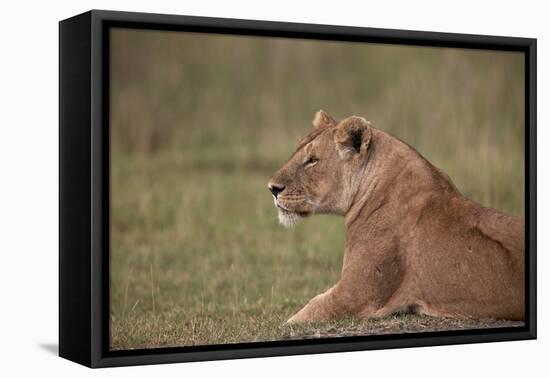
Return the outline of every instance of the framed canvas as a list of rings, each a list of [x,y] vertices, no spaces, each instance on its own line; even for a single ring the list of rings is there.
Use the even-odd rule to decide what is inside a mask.
[[[59,86],[60,144],[59,355],[88,367],[99,367],[533,339],[536,334],[536,39],[104,11],[94,10],[60,22]]]

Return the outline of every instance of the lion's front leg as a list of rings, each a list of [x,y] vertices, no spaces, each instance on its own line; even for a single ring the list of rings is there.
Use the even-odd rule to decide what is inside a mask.
[[[323,293],[318,295],[309,301],[302,309],[289,319],[288,318],[287,323],[315,322],[328,320],[342,315],[343,309],[339,307],[334,297],[334,288],[331,288]]]

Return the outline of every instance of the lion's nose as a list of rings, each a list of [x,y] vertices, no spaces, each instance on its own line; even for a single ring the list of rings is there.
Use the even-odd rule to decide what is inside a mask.
[[[273,184],[270,183],[268,186],[269,189],[275,198],[277,198],[278,194],[284,190],[285,188],[285,186],[284,186]]]

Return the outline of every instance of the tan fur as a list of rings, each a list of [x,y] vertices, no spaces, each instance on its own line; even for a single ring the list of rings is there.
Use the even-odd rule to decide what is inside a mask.
[[[360,318],[386,316],[399,311],[409,311],[436,316],[459,316],[523,320],[524,316],[524,254],[525,228],[523,219],[484,207],[464,197],[446,174],[432,165],[410,146],[390,135],[373,127],[362,117],[350,117],[338,123],[321,110],[316,114],[313,122],[315,129],[300,142],[298,149],[270,181],[269,186],[284,187],[275,200],[281,222],[292,226],[297,220],[313,214],[326,213],[344,216],[346,224],[345,251],[341,278],[332,288],[314,298],[288,322],[318,321],[350,316]]]

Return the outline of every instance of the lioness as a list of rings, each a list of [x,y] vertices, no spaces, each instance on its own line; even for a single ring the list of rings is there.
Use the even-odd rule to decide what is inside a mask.
[[[269,180],[268,187],[273,196],[280,223],[290,227],[300,219],[313,214],[337,214],[345,217],[346,232],[345,251],[341,278],[333,287],[315,297],[287,322],[321,321],[349,316],[358,318],[381,317],[403,311],[436,316],[456,316],[524,320],[524,220],[480,205],[464,197],[445,173],[432,165],[413,148],[396,138],[371,126],[370,122],[361,117],[353,116],[337,122],[325,112],[319,110],[313,120],[314,130],[299,142],[298,147],[287,163]]]

